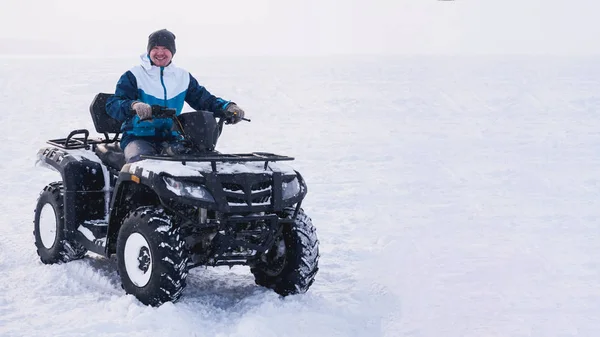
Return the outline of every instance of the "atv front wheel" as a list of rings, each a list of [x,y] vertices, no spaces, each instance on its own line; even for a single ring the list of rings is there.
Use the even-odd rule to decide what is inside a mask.
[[[178,227],[173,226],[172,219],[163,209],[150,206],[143,206],[130,213],[125,219],[120,229],[117,241],[117,251],[118,269],[121,279],[123,288],[128,294],[132,294],[146,305],[158,306],[165,302],[178,300],[186,284],[188,257],[184,250],[184,241],[180,236]]]
[[[62,182],[55,182],[46,186],[40,194],[35,211],[34,222],[34,234],[37,253],[44,264],[51,264],[65,262],[83,258],[87,250],[79,244],[67,238],[67,232],[64,226],[64,203]]]
[[[306,292],[313,282],[318,270],[319,249],[318,248],[319,242],[316,235],[316,230],[310,219],[301,208],[293,224],[285,224],[280,237],[276,239],[275,244],[251,267],[251,271],[254,275],[256,284],[272,289],[282,296]],[[293,215],[295,208],[285,208],[285,215],[290,219]]]

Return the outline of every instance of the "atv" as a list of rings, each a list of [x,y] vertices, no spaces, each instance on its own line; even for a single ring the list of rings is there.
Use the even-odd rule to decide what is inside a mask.
[[[282,296],[306,292],[314,281],[318,268],[319,250],[315,227],[301,206],[308,189],[300,173],[281,163],[295,158],[270,153],[222,154],[214,149],[227,117],[204,111],[185,112],[177,116],[174,110],[153,106],[153,118],[171,118],[182,139],[178,150],[150,156],[142,156],[140,161],[127,164],[119,144],[121,123],[106,114],[105,105],[111,94],[99,93],[92,100],[90,111],[98,137],[91,138],[87,129],[74,130],[66,138],[52,139],[37,153],[37,164],[59,171],[62,180],[48,184],[40,194],[35,211],[34,224],[35,245],[41,261],[46,264],[63,263],[83,258],[88,251],[110,258],[115,256],[123,289],[146,305],[157,306],[180,298],[190,269],[200,266],[221,266],[248,265],[257,285],[272,289]]]

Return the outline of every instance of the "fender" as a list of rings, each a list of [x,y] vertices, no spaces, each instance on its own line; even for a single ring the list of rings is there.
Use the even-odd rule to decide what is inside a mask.
[[[80,224],[87,220],[96,220],[105,218],[105,180],[102,167],[100,163],[84,158],[76,158],[71,153],[54,147],[47,147],[39,150],[37,163],[55,170],[61,174],[63,185],[65,227],[69,235],[73,235],[77,233],[77,229]]]
[[[119,230],[124,219],[129,213],[142,205],[160,205],[161,201],[155,191],[152,180],[147,177],[142,177],[141,174],[133,174],[129,172],[129,164],[126,164],[120,172],[114,188],[114,194],[111,202],[107,236],[106,250],[105,255],[108,256],[116,251],[116,244]]]

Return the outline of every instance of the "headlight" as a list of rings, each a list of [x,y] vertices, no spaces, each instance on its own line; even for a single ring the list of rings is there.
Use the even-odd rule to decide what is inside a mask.
[[[211,202],[215,202],[214,197],[203,187],[201,185],[189,182],[182,182],[177,180],[170,177],[164,176],[163,179],[165,181],[167,189],[168,189],[175,194],[182,197],[188,197],[192,198]]]
[[[282,199],[289,199],[297,195],[300,191],[300,185],[297,177],[295,177],[289,182],[285,182],[285,180],[282,184]]]

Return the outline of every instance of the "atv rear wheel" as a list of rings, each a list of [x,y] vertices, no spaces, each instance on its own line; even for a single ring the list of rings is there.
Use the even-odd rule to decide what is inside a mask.
[[[40,194],[35,211],[34,222],[34,234],[37,253],[44,264],[51,264],[71,261],[83,258],[87,250],[82,246],[74,241],[67,238],[67,231],[64,227],[64,214],[63,189],[62,182],[55,182],[46,186]]]
[[[173,225],[171,217],[161,208],[156,208],[152,206],[142,206],[129,214],[125,219],[120,229],[117,241],[117,251],[118,269],[121,279],[123,288],[128,294],[132,294],[146,305],[158,306],[169,301],[176,301],[180,296],[186,284],[188,258],[184,248],[184,242],[179,233],[179,228]]]
[[[306,292],[314,281],[318,268],[319,251],[318,247],[319,243],[315,229],[310,218],[300,209],[293,225],[285,224],[280,237],[276,239],[275,243],[250,270],[254,274],[256,284],[272,289],[282,296]],[[288,218],[292,218],[295,208],[286,208],[285,213]]]

